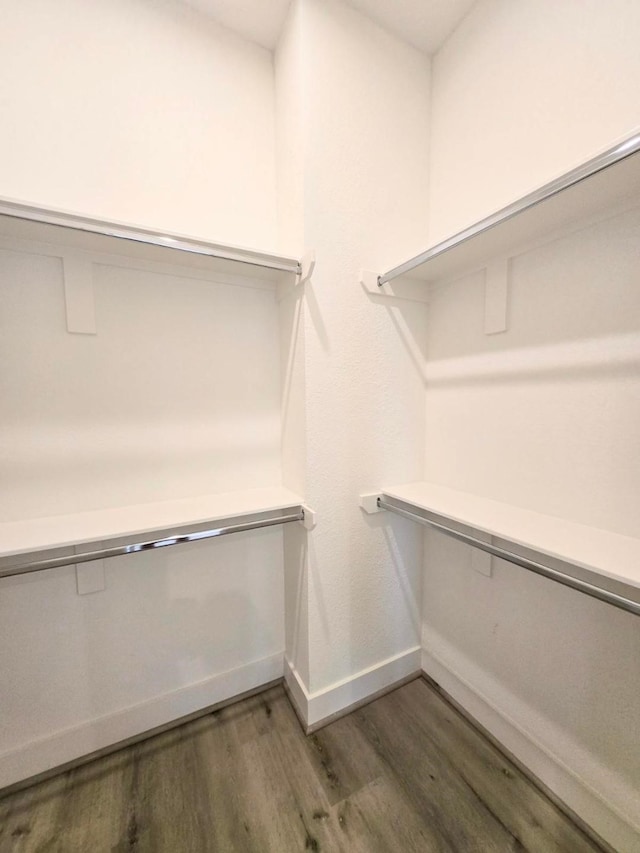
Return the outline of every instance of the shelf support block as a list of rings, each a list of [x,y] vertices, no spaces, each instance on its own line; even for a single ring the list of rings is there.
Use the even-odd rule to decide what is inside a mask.
[[[367,514],[379,513],[384,511],[378,506],[378,499],[383,498],[380,492],[375,493],[361,494],[359,497],[359,507]]]
[[[304,254],[301,260],[300,269],[300,273],[298,274],[296,284],[302,284],[311,278],[315,267],[316,259],[315,250],[307,250]]]
[[[507,331],[508,294],[509,290],[509,258],[503,258],[487,266],[485,273],[485,309],[484,330],[485,334],[490,335]]]
[[[493,561],[493,555],[477,548],[471,548],[470,552],[471,568],[475,571],[487,577],[492,577]],[[476,539],[492,544],[492,536],[482,531],[475,531],[474,535]]]
[[[360,283],[365,292],[376,297],[392,297],[399,299],[423,303],[429,303],[429,282],[410,278],[406,276],[382,285],[379,284],[379,273],[369,270],[360,270]]]
[[[302,505],[303,520],[300,522],[306,530],[312,530],[315,528],[317,521],[317,516],[316,512],[312,510],[306,505]]]
[[[84,595],[106,590],[104,560],[97,560],[92,562],[75,564],[77,591],[78,595]],[[74,549],[76,554],[88,553],[94,550],[99,550],[104,546],[99,542],[93,542],[86,545],[76,545]]]
[[[63,266],[67,329],[68,333],[96,335],[95,309],[93,283],[93,265],[90,260],[73,254],[65,254],[62,258]]]

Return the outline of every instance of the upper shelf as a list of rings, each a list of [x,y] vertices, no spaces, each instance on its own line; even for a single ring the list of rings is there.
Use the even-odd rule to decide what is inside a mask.
[[[300,275],[302,265],[298,259],[250,249],[203,241],[177,234],[161,232],[113,221],[95,219],[53,209],[47,209],[0,198],[0,235],[8,237],[52,244],[82,251],[123,255],[135,259],[185,266],[201,270],[277,281],[284,275]]]
[[[525,249],[569,229],[573,230],[609,211],[624,207],[640,194],[640,137],[639,133],[460,232],[379,276],[380,293],[383,285],[403,276],[433,282],[447,280],[482,267],[491,258],[508,256],[518,250]]]

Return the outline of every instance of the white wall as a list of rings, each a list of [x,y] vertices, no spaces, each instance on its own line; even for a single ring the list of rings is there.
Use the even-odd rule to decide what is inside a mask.
[[[219,26],[182,4],[149,0],[62,0],[52,3],[47,0],[0,0],[0,101],[2,112],[0,143],[0,195],[21,200],[242,245],[272,248],[275,242],[275,171],[272,55]]]
[[[273,290],[254,289],[189,277],[189,271],[160,272],[151,264],[140,264],[134,269],[110,265],[104,256],[93,268],[97,335],[69,334],[66,329],[62,259],[29,253],[28,246],[18,251],[0,248],[0,339],[2,418],[0,425],[0,466],[3,477],[0,511],[3,521],[61,514],[274,485],[281,482],[280,443],[280,374],[278,356],[278,313]]]
[[[503,0],[480,0],[433,60],[430,190],[430,243],[437,242],[584,161],[640,126],[640,112],[637,107],[638,54],[637,41],[640,10],[635,0],[614,0],[606,5],[597,0],[551,0],[507,2]]]
[[[283,626],[282,530],[271,528],[216,540],[113,559],[105,563],[106,591],[77,596],[74,567],[3,580],[1,601],[0,690],[2,697],[2,725],[0,729],[0,787],[10,784],[234,696],[282,676]]]
[[[292,549],[287,596],[297,609],[289,609],[288,655],[312,704],[311,719],[333,710],[330,696],[348,682],[340,701],[358,698],[358,676],[371,669],[383,671],[381,687],[394,669],[383,667],[390,657],[415,667],[418,634],[420,538],[402,519],[388,529],[365,518],[357,506],[359,491],[377,488],[380,482],[403,480],[421,463],[423,438],[423,386],[416,340],[424,340],[426,313],[423,305],[405,303],[391,306],[367,298],[358,283],[360,267],[378,268],[421,246],[426,230],[426,215],[429,67],[427,58],[391,36],[344,3],[301,0],[292,6],[287,28],[276,55],[276,80],[283,81],[286,68],[297,68],[298,88],[278,89],[278,127],[296,131],[304,162],[291,164],[287,179],[295,185],[303,215],[304,235],[291,235],[285,210],[281,219],[284,236],[301,240],[317,252],[316,270],[305,290],[302,320],[304,331],[304,436],[306,451],[302,457],[307,501],[318,514],[318,527],[309,535],[308,550]]]
[[[429,314],[425,477],[443,484],[625,534],[637,535],[640,465],[638,460],[640,307],[637,284],[640,237],[640,216],[637,210],[512,259],[508,332],[501,335],[483,336],[483,276],[473,275],[433,290]],[[635,850],[640,826],[638,765],[640,623],[633,617],[496,560],[492,579],[471,572],[467,548],[430,534],[425,562],[423,636],[426,668],[617,850]],[[433,72],[431,234],[437,240],[569,168],[640,126],[637,92],[640,64],[634,36],[640,28],[640,8],[634,3],[520,2],[481,2],[435,58]],[[613,356],[622,346],[627,356]]]
[[[103,257],[93,267],[98,335],[71,335],[66,332],[62,263],[50,246],[44,253],[5,239],[0,250],[0,401],[0,516],[6,520],[281,484],[279,324],[275,293],[271,285],[231,286],[225,278],[143,262],[130,269]],[[274,247],[276,224],[273,66],[271,54],[174,5],[139,1],[51,2],[0,2],[0,99],[3,129],[0,140],[0,195],[247,245]],[[106,591],[78,596],[73,567],[2,581],[0,664],[0,787],[281,676],[284,642],[283,531],[274,529],[106,562]]]

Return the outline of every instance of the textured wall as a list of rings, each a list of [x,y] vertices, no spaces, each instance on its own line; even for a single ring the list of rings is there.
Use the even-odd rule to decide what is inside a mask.
[[[426,312],[423,305],[405,303],[393,305],[370,299],[358,285],[359,269],[382,267],[425,243],[426,215],[429,64],[426,57],[406,46],[343,3],[302,0],[291,9],[289,24],[275,60],[277,72],[288,64],[299,69],[300,86],[279,101],[289,114],[279,120],[279,127],[297,127],[304,162],[297,166],[297,187],[302,196],[304,243],[317,251],[316,271],[305,289],[303,316],[305,384],[303,390],[306,498],[318,515],[318,527],[310,534],[307,553],[298,550],[287,593],[299,609],[291,612],[289,652],[295,651],[297,670],[307,673],[306,687],[314,693],[416,646],[418,639],[420,537],[400,519],[388,528],[363,516],[357,505],[359,492],[376,489],[381,483],[411,478],[421,463],[424,418],[420,344],[424,341]]]
[[[640,219],[637,210],[512,259],[508,332],[490,337],[483,335],[483,276],[473,275],[433,290],[429,315],[427,380],[426,476],[436,482],[621,533],[637,535],[640,469],[638,460],[640,311],[637,283]],[[624,820],[639,827],[638,766],[640,620],[496,560],[493,579],[472,573],[466,547],[429,535],[425,569],[424,647],[460,679],[450,685],[469,686],[498,712],[482,721],[494,728],[500,716],[513,726],[507,744],[531,766],[537,758],[532,742],[566,768],[566,777],[540,764],[533,768],[619,850],[635,849]],[[636,87],[640,66],[634,35],[640,26],[640,9],[633,3],[492,2],[480,3],[434,60],[431,227],[434,238],[456,229],[583,160],[640,124]],[[530,743],[522,745],[512,732],[523,731]]]

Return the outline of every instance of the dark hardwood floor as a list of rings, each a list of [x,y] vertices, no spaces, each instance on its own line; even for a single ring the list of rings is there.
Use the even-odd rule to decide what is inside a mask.
[[[0,800],[0,853],[198,853],[242,851],[284,853],[323,851],[333,853],[410,853],[416,851],[447,853],[498,853],[526,851],[578,853],[601,850],[421,678],[416,680],[306,738],[280,686]]]

